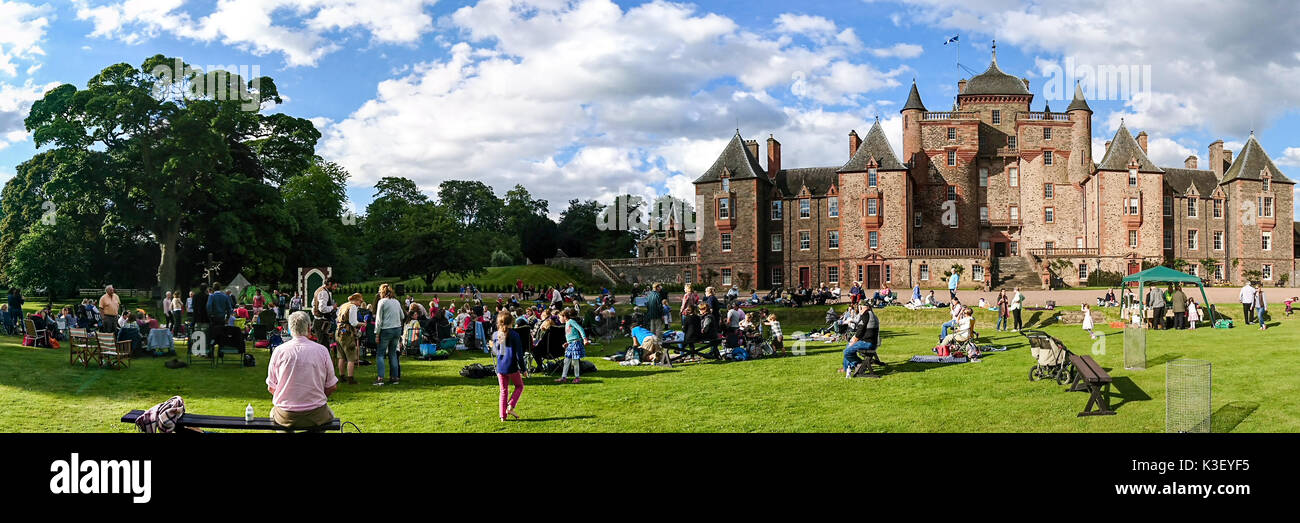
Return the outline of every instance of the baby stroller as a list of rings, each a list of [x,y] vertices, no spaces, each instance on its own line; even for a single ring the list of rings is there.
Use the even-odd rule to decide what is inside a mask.
[[[1033,330],[1027,330],[1021,332],[1029,341],[1031,348],[1031,354],[1035,359],[1035,364],[1029,371],[1029,381],[1046,380],[1054,380],[1059,384],[1063,385],[1070,382],[1074,378],[1075,370],[1069,359],[1071,353],[1061,341],[1041,331]]]

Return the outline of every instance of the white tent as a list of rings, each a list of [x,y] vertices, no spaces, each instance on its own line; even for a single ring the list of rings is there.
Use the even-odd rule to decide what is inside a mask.
[[[231,291],[232,295],[237,297],[241,296],[242,292],[251,284],[240,272],[226,287],[225,290]]]

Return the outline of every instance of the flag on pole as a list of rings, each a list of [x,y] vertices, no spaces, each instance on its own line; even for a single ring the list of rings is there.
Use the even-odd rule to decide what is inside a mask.
[[[944,42],[944,45],[955,42],[958,42],[959,38],[959,35],[955,35]]]

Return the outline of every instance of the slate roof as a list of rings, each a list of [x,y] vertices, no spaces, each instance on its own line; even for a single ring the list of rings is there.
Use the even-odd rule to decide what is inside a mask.
[[[1208,197],[1212,195],[1218,184],[1218,179],[1215,173],[1209,170],[1190,169],[1173,167],[1163,167],[1165,184],[1169,186],[1175,194],[1186,194],[1188,188],[1194,185],[1199,196]]]
[[[971,78],[967,83],[965,89],[961,94],[966,95],[997,94],[1006,95],[1032,95],[1021,78],[1003,72],[998,66],[995,54],[989,68],[984,72]]]
[[[875,158],[879,170],[902,170],[906,168],[897,158],[878,119],[868,132],[862,143],[854,155],[839,171],[846,172],[867,170],[867,165],[870,159]]]
[[[1128,164],[1131,158],[1136,157],[1139,163],[1139,172],[1160,173],[1164,171],[1153,163],[1142,150],[1122,122],[1103,158],[1097,166],[1097,170],[1122,171],[1128,171]]]
[[[1223,176],[1223,183],[1236,179],[1259,180],[1261,171],[1266,167],[1271,174],[1273,182],[1293,184],[1272,161],[1252,133],[1243,147],[1241,152]]]
[[[1067,112],[1078,110],[1084,110],[1092,114],[1092,111],[1088,105],[1085,98],[1080,85],[1076,81],[1076,88],[1073,100],[1067,108]]]
[[[912,109],[918,109],[922,111],[927,111],[921,100],[916,84],[914,80],[907,100],[904,107],[900,111],[900,112]]]
[[[695,184],[719,181],[724,172],[729,171],[732,180],[755,178],[767,179],[766,170],[759,164],[758,159],[751,155],[738,131],[727,144],[718,158],[711,167],[693,182]]]
[[[832,186],[838,182],[838,167],[822,167],[783,169],[778,172],[776,178],[776,185],[786,197],[792,197],[798,195],[802,187],[806,185],[813,196],[821,196],[826,194]]]

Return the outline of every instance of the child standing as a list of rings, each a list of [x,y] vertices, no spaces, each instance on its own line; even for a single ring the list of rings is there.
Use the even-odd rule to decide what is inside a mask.
[[[572,308],[566,308],[560,315],[565,324],[565,336],[567,344],[561,377],[555,380],[559,383],[565,382],[571,365],[574,373],[574,377],[571,383],[580,383],[580,366],[582,358],[585,357],[585,344],[589,342],[586,333],[575,319],[576,313]]]
[[[1091,314],[1091,308],[1086,302],[1082,304],[1081,308],[1083,315],[1082,328],[1089,333],[1091,339],[1095,340],[1098,336],[1093,332],[1094,324]]]
[[[776,314],[769,314],[767,317],[767,325],[771,328],[772,336],[772,346],[775,352],[779,353],[781,355],[786,355],[786,351],[783,345],[783,334]]]
[[[1200,320],[1200,315],[1199,308],[1194,299],[1189,299],[1188,302],[1187,319],[1189,326],[1188,328],[1194,330],[1198,321]]]
[[[523,343],[519,334],[510,328],[515,323],[511,313],[503,311],[497,315],[496,328],[492,340],[492,347],[496,362],[496,369],[499,386],[499,416],[501,421],[506,421],[508,416],[520,419],[514,410],[520,398],[524,387],[522,376],[524,369],[520,364],[519,359],[524,353]],[[508,389],[512,383],[514,387],[513,395],[508,395]]]
[[[1005,331],[1008,326],[1008,320],[1010,315],[1009,308],[1009,300],[1004,289],[999,292],[996,304],[998,311],[998,321],[995,329],[998,331]]]

